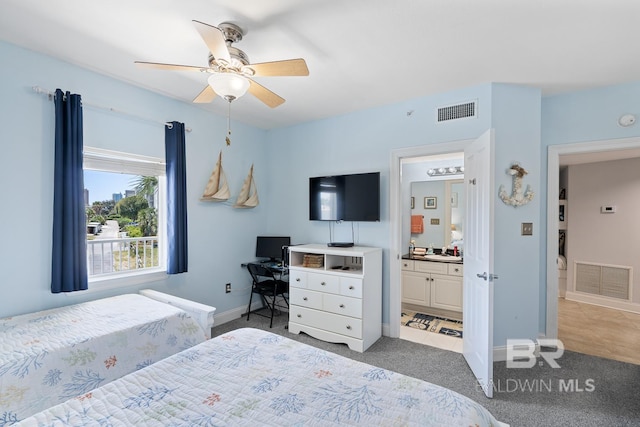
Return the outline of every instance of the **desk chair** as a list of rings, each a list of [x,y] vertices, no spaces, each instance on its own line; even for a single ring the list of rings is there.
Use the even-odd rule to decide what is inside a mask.
[[[251,309],[253,294],[255,293],[260,295],[263,303],[263,308],[268,307],[272,314],[268,316],[260,313],[254,312],[254,314],[269,318],[270,317],[270,328],[272,327],[276,306],[283,309],[284,307],[276,304],[276,298],[280,295],[286,304],[288,310],[289,304],[287,299],[284,294],[288,294],[289,288],[288,282],[276,278],[273,272],[265,266],[260,264],[248,263],[247,267],[252,278],[252,290],[250,294],[250,299],[247,311],[247,320],[249,320]]]

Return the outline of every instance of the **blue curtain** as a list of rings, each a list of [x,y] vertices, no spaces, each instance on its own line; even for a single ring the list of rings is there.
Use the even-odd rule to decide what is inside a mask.
[[[84,290],[88,289],[86,245],[86,225],[84,201],[83,162],[83,121],[81,99],[80,95],[61,92],[58,88],[55,93],[55,147],[53,235],[51,292],[56,293]]]
[[[167,196],[168,207],[167,212],[167,229],[168,247],[167,274],[173,274],[187,272],[188,259],[187,224],[187,204],[186,171],[185,136],[184,124],[175,121],[165,127],[165,146],[166,162]]]

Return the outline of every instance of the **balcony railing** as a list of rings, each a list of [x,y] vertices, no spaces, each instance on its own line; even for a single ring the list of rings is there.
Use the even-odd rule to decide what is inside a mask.
[[[101,239],[91,240],[87,241],[87,257],[88,273],[89,277],[121,272],[141,270],[160,267],[159,261],[158,236],[149,236],[151,237],[133,238]]]

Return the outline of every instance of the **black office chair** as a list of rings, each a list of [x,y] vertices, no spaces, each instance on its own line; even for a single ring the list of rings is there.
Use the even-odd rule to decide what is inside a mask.
[[[250,299],[247,311],[247,321],[252,313],[251,309],[253,294],[255,293],[260,295],[264,306],[260,309],[267,307],[270,311],[270,316],[253,311],[254,314],[270,318],[270,327],[271,329],[276,308],[285,308],[286,307],[276,304],[277,296],[281,296],[285,303],[288,310],[289,304],[285,294],[288,294],[289,288],[288,282],[276,278],[272,270],[261,264],[249,263],[247,267],[252,278],[252,290],[250,294]]]

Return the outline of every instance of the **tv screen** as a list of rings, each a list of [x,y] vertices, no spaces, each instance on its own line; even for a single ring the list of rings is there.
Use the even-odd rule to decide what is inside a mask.
[[[283,247],[290,246],[290,237],[278,236],[258,236],[256,242],[256,258],[269,258],[270,261],[281,261],[284,259],[285,255]]]
[[[380,221],[380,172],[319,177],[310,177],[309,182],[309,220],[344,221]]]

